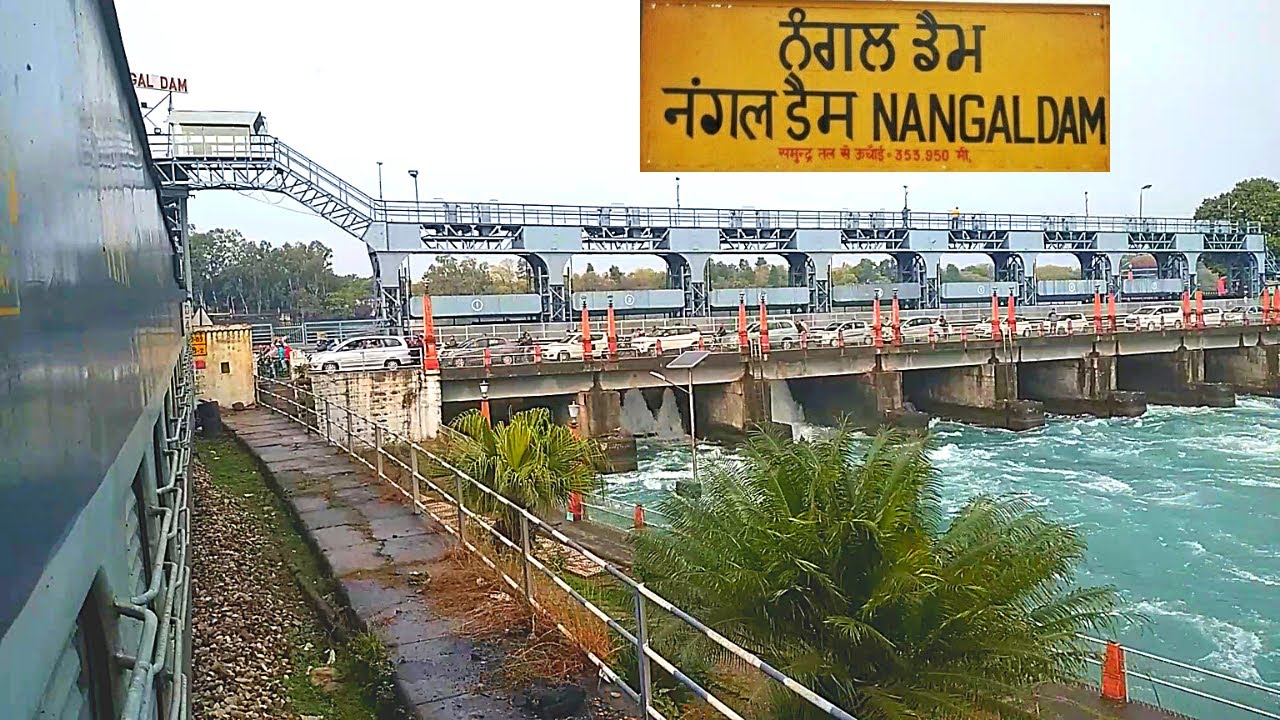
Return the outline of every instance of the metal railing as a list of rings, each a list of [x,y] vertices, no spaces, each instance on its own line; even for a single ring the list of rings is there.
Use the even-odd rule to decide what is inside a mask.
[[[536,571],[631,646],[637,659],[637,687],[632,688],[617,670],[596,654],[588,652],[588,658],[606,678],[642,707],[645,718],[667,719],[655,705],[655,693],[650,664],[656,664],[676,682],[725,718],[743,720],[743,716],[689,676],[650,644],[648,612],[655,606],[698,635],[832,718],[851,720],[855,718],[627,575],[624,571],[473,478],[414,441],[340,405],[293,384],[260,377],[255,382],[259,404],[298,423],[349,454],[410,501],[416,512],[428,514],[539,612],[550,614],[535,596],[533,579]],[[576,552],[631,592],[635,617],[618,620],[580,592],[534,553],[534,532]],[[519,518],[519,543],[498,532],[488,518],[467,506],[466,496],[477,492]],[[478,526],[489,543],[518,555],[521,579],[511,576],[497,559],[486,553],[481,543],[470,536]],[[419,456],[428,458],[453,476],[453,487],[445,489],[419,470]],[[446,503],[455,515],[451,518],[437,513],[424,499],[432,495]],[[410,477],[409,487],[397,484],[387,473],[388,462]],[[564,623],[552,616],[558,630],[572,641],[577,641]],[[390,449],[396,445],[408,451],[408,462]],[[372,463],[360,450],[373,453]],[[634,632],[623,625],[633,622]]]
[[[145,590],[115,607],[118,613],[142,622],[143,628],[137,649],[133,657],[117,657],[129,670],[125,699],[119,716],[121,720],[138,720],[163,717],[169,720],[181,720],[189,715],[190,690],[185,658],[191,582],[189,561],[190,505],[187,478],[191,459],[194,397],[194,380],[190,352],[185,349],[180,356],[165,408],[163,461],[165,483],[156,489],[157,504],[148,510],[160,518]],[[155,706],[157,678],[165,681],[163,716]]]
[[[1000,213],[962,213],[958,219],[951,212],[764,209],[746,208],[683,208],[612,205],[566,205],[488,202],[390,201],[375,199],[271,135],[184,134],[148,136],[154,160],[191,165],[256,166],[269,162],[301,179],[367,221],[405,222],[431,226],[460,226],[541,225],[608,228],[641,227],[669,228],[673,227],[716,228],[748,236],[797,229],[858,229],[903,228],[929,230],[1082,232],[1109,231],[1136,233],[1260,233],[1260,223],[1157,217],[1040,215]],[[281,189],[264,185],[261,189]]]
[[[1280,689],[1270,687],[1136,649],[1122,646],[1125,657],[1125,670],[1130,696],[1138,695],[1142,701],[1178,712],[1187,712],[1189,704],[1205,705],[1213,713],[1202,717],[1221,718],[1226,707],[1252,717],[1280,720]],[[1105,648],[1107,641],[1079,634],[1081,639],[1091,644]],[[1248,702],[1257,702],[1257,698],[1265,698],[1272,710],[1251,706]],[[1178,707],[1171,707],[1168,701],[1170,691],[1179,699]],[[1229,692],[1237,693],[1237,698],[1222,697]],[[1090,663],[1102,667],[1101,661],[1090,659]],[[1140,664],[1147,665],[1144,671],[1134,668]],[[1161,687],[1166,691],[1166,698],[1161,698]]]

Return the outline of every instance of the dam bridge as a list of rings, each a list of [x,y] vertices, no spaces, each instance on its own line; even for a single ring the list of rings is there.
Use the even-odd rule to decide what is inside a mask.
[[[993,293],[1016,297],[1023,305],[1086,299],[1096,290],[1124,299],[1171,299],[1196,288],[1196,265],[1206,259],[1226,269],[1229,296],[1255,297],[1263,286],[1268,260],[1258,222],[1170,218],[921,212],[904,207],[901,211],[730,209],[470,202],[377,199],[265,131],[265,123],[253,113],[221,113],[258,119],[220,120],[217,113],[189,113],[187,118],[175,112],[170,118],[171,134],[149,136],[154,164],[160,175],[174,233],[185,238],[186,203],[190,193],[207,190],[264,191],[286,194],[364,243],[372,264],[380,314],[389,323],[408,329],[421,315],[421,298],[413,296],[407,261],[414,255],[518,256],[532,268],[532,291],[524,294],[433,296],[435,316],[473,322],[531,321],[563,322],[584,303],[599,311],[612,299],[620,313],[697,317],[733,310],[744,292],[752,303],[760,288],[716,288],[707,283],[707,263],[717,255],[777,255],[787,262],[787,287],[767,289],[767,303],[774,310],[820,313],[870,303],[874,296],[896,294],[906,307],[930,309],[985,300]],[[574,293],[564,279],[574,255],[609,257],[645,255],[660,259],[667,269],[666,289]],[[841,285],[832,283],[832,259],[847,253],[885,255],[894,261],[889,283]],[[991,282],[941,282],[943,266],[975,254],[989,256],[996,270]],[[1077,281],[1036,281],[1033,268],[1040,257],[1067,254],[1077,258],[1083,278]],[[1149,253],[1156,260],[1155,277],[1129,278],[1121,268],[1126,256]]]

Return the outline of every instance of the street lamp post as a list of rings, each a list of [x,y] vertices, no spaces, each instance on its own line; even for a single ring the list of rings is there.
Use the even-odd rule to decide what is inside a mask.
[[[571,430],[575,436],[578,434],[578,419],[581,407],[575,399],[568,406],[568,410]]]
[[[908,186],[904,184],[903,186],[904,196],[904,202],[902,212],[903,225],[905,228],[908,224],[909,216],[909,204],[908,200],[909,196],[908,190]]]
[[[414,187],[415,209],[415,216],[420,222],[419,190],[418,181],[419,172],[415,169],[411,169],[407,171],[413,180]]]
[[[488,396],[489,384],[486,380],[482,380],[479,386],[481,397],[480,407],[481,413],[487,423],[492,423],[490,405]]]
[[[680,179],[677,175],[675,178],[675,191],[676,207],[678,210],[681,206],[680,191]]]
[[[383,187],[383,177],[382,173],[383,163],[382,161],[377,161],[378,189],[379,187],[379,200],[384,200]]]
[[[1152,184],[1145,184],[1140,188],[1139,205],[1139,220],[1143,220],[1143,203],[1144,195],[1145,191],[1152,188]]]
[[[1086,218],[1089,216],[1089,195],[1087,189],[1084,193],[1084,214]]]

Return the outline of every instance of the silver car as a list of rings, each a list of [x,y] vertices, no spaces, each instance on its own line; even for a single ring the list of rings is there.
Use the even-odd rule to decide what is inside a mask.
[[[389,336],[369,336],[350,338],[335,345],[331,350],[315,353],[310,359],[309,363],[312,368],[329,373],[345,370],[374,369],[398,369],[402,367],[411,367],[414,363],[413,356],[404,337]]]
[[[799,346],[801,330],[795,321],[788,319],[767,320],[770,346],[774,348],[790,349]],[[750,343],[758,343],[760,339],[760,322],[753,322],[748,327],[747,332]]]

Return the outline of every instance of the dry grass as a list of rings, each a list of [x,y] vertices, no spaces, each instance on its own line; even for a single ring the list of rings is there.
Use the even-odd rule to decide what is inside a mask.
[[[614,651],[607,626],[551,582],[541,577],[534,578],[534,594],[540,607],[534,609],[492,569],[473,553],[455,546],[432,568],[430,585],[424,590],[435,610],[463,621],[461,632],[472,639],[500,641],[504,645],[503,677],[511,685],[521,685],[536,680],[559,683],[577,679],[593,668],[587,652],[607,662]],[[490,558],[498,557],[498,567],[517,580],[521,577],[517,559],[505,559],[494,554],[492,546],[484,550]]]

